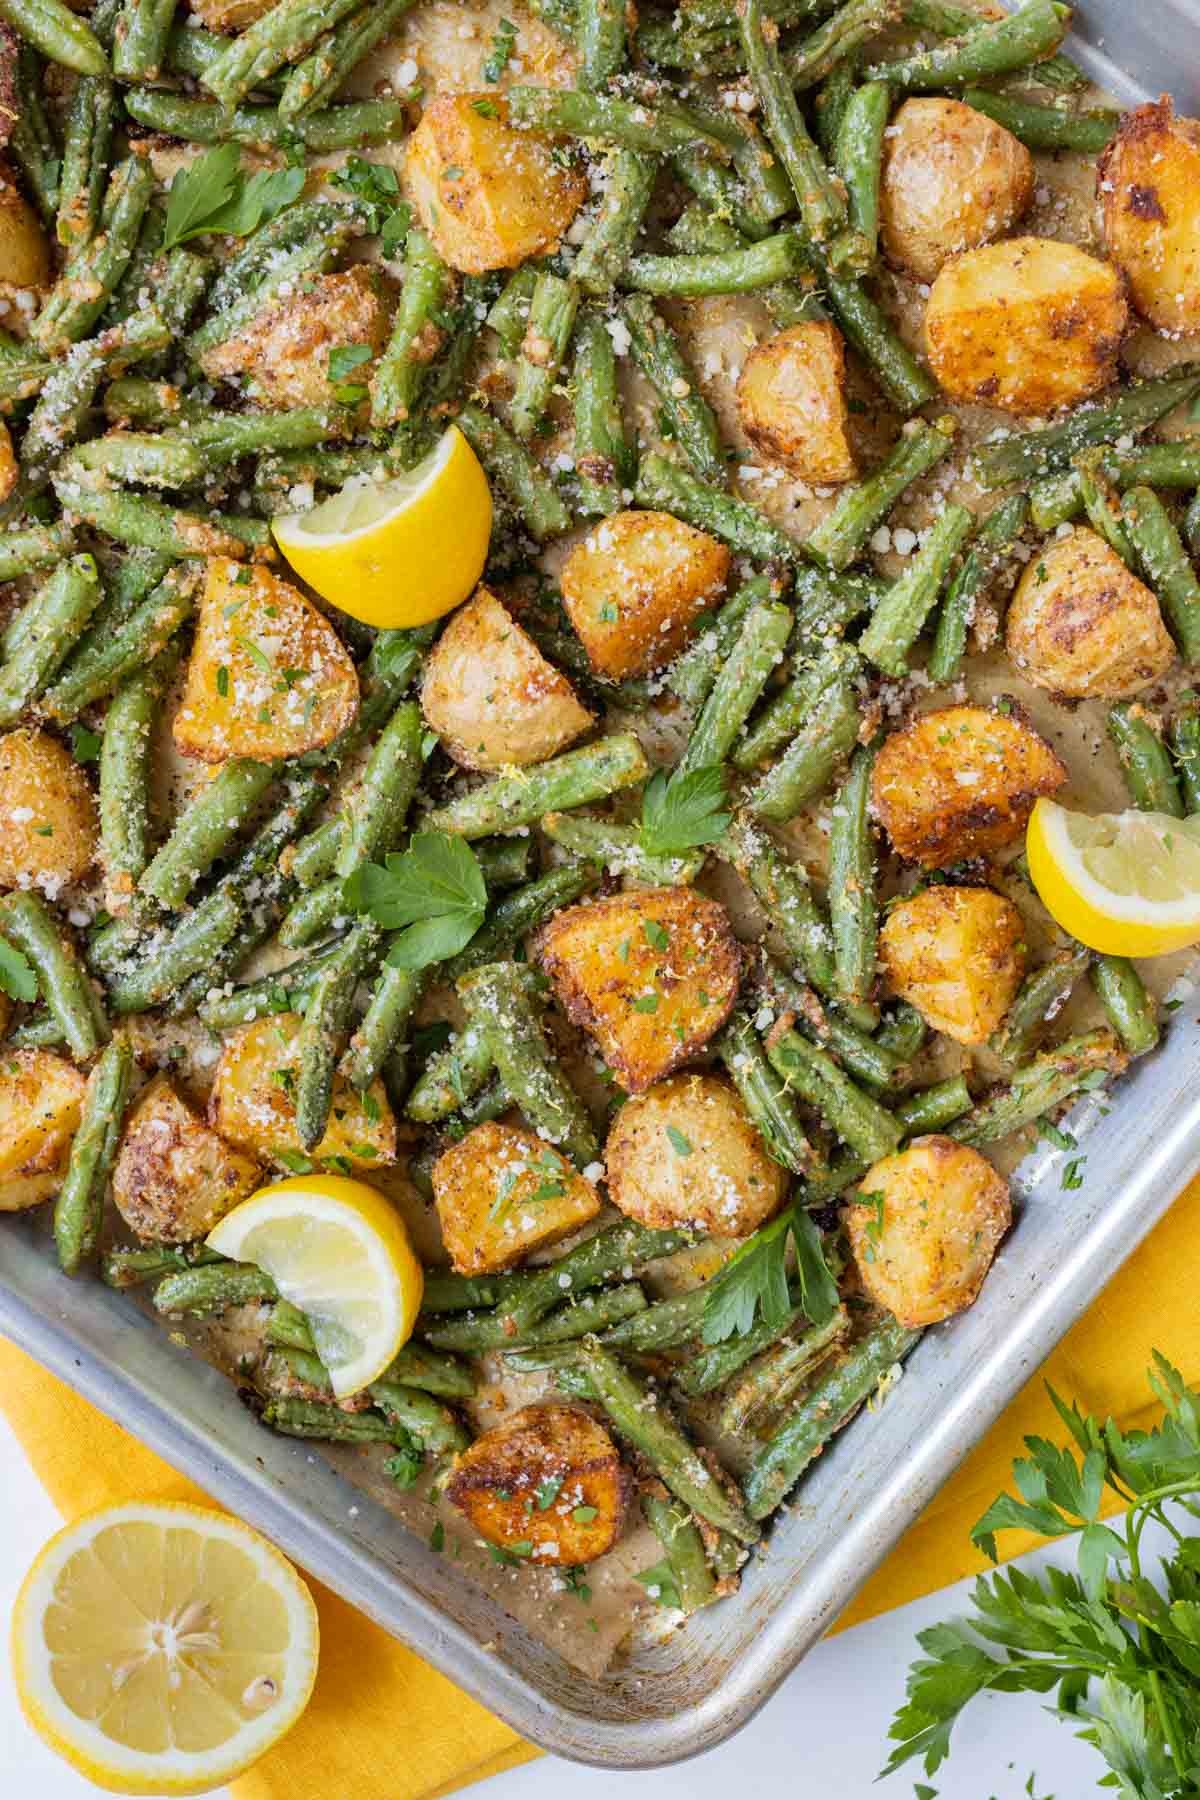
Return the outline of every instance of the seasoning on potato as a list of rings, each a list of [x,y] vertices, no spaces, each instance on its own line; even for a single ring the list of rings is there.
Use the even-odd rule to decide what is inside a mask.
[[[1073,698],[1117,698],[1138,693],[1160,678],[1176,659],[1176,649],[1162,618],[1157,598],[1097,533],[1081,525],[1066,537],[1047,545],[1026,565],[1009,606],[1006,622],[1006,647],[1015,667],[1036,685]]]
[[[605,1162],[611,1200],[625,1215],[653,1228],[691,1226],[719,1236],[746,1236],[765,1222],[782,1203],[788,1186],[788,1173],[772,1157],[730,1084],[713,1074],[673,1075],[630,1099],[619,1110],[606,1143]]]
[[[957,99],[931,96],[906,99],[897,110],[885,134],[879,201],[881,242],[889,262],[931,283],[951,257],[1004,236],[1029,208],[1034,193],[1034,167],[1029,151],[1006,129]]]

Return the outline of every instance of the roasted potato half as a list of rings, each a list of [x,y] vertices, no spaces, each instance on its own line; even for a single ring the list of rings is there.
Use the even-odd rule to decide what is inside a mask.
[[[95,859],[98,831],[95,801],[87,777],[58,739],[43,731],[23,727],[0,736],[0,887],[38,887],[54,899],[62,888],[79,881]]]
[[[1113,381],[1117,371],[1117,352],[1129,315],[1119,271],[1072,245],[1054,240],[1020,237],[965,252],[944,266],[933,284],[924,320],[927,353],[933,373],[947,394],[959,401],[985,403],[1016,414],[1044,413],[1074,405]]]
[[[8,427],[0,420],[0,503],[11,497],[19,478],[19,466]]]
[[[608,1135],[605,1157],[610,1199],[625,1215],[653,1228],[693,1226],[715,1236],[748,1236],[778,1210],[790,1181],[786,1171],[772,1159],[733,1088],[722,1077],[706,1074],[677,1074],[623,1104]]]
[[[334,407],[344,378],[334,379],[329,373],[330,351],[350,346],[365,346],[372,357],[354,370],[354,385],[368,386],[375,359],[385,347],[389,334],[393,292],[382,273],[361,262],[347,269],[298,281],[288,293],[268,300],[245,328],[202,354],[202,370],[213,382],[246,376],[248,392],[263,405],[284,408],[318,405]],[[347,408],[348,425],[356,416]]]
[[[509,1269],[532,1249],[548,1246],[592,1220],[600,1211],[601,1201],[592,1183],[577,1173],[567,1159],[534,1133],[497,1120],[478,1125],[436,1159],[431,1172],[435,1201],[444,1242],[455,1269],[469,1275]]]
[[[691,889],[657,888],[606,897],[563,910],[542,929],[537,938],[537,952],[571,1021],[590,1032],[627,1092],[640,1093],[698,1051],[727,1018],[736,997],[741,971],[740,952],[723,907]]]
[[[979,1152],[948,1137],[933,1135],[916,1139],[903,1150],[878,1162],[862,1179],[856,1202],[847,1207],[845,1216],[852,1250],[862,1286],[871,1297],[909,1328],[933,1324],[965,1309],[976,1299],[1000,1241],[1012,1223],[1008,1183]]]
[[[406,180],[420,220],[445,262],[460,272],[475,274],[516,265],[554,250],[587,196],[587,183],[582,173],[554,158],[551,144],[539,135],[509,127],[504,98],[493,88],[482,94],[441,94],[429,104],[407,145]]]
[[[595,525],[570,553],[561,573],[562,601],[597,673],[613,681],[654,670],[673,660],[687,644],[693,621],[712,606],[724,588],[731,554],[722,543],[669,514],[653,511],[627,511],[614,514]]]
[[[747,437],[769,457],[802,478],[820,484],[838,484],[855,478],[856,466],[850,441],[844,388],[845,374],[844,340],[835,325],[822,321],[794,325],[756,346],[745,359],[736,389],[739,418]]]
[[[335,1074],[329,1122],[325,1135],[310,1156],[303,1151],[296,1129],[294,1099],[299,1061],[297,1038],[302,1022],[297,1014],[283,1013],[255,1021],[228,1037],[217,1065],[207,1120],[220,1137],[250,1155],[292,1169],[329,1165],[338,1173],[359,1174],[395,1160],[397,1139],[395,1119],[383,1083],[378,1079],[360,1095],[341,1074]]]
[[[173,737],[180,752],[213,763],[237,756],[272,762],[325,746],[352,722],[358,707],[359,685],[354,663],[326,618],[302,593],[266,568],[214,557],[209,562],[184,693],[173,723]]]
[[[126,1223],[140,1239],[187,1244],[205,1236],[224,1214],[258,1187],[261,1175],[260,1164],[226,1144],[183,1100],[166,1077],[159,1074],[141,1091],[125,1122],[112,1179],[113,1199]]]
[[[1116,698],[1138,693],[1161,677],[1176,658],[1176,649],[1162,619],[1157,598],[1096,531],[1078,526],[1068,537],[1049,541],[1024,569],[1006,615],[1006,647],[1013,664],[1035,685],[1074,698]]]
[[[1004,236],[1028,209],[1034,191],[1034,167],[1030,152],[1008,130],[956,99],[932,96],[907,99],[895,113],[885,135],[879,203],[881,240],[888,262],[931,283],[950,257]]]
[[[579,701],[569,681],[546,658],[497,597],[481,585],[471,600],[455,613],[427,659],[421,690],[421,704],[426,719],[454,760],[468,769],[489,770],[542,761],[564,748],[594,723],[594,717]]]
[[[988,889],[938,885],[913,894],[892,907],[880,933],[879,951],[892,991],[915,1006],[932,1028],[967,1046],[984,1043],[1003,1019],[1024,975],[1026,960],[1025,930],[1018,910],[1006,899]]]
[[[24,335],[31,314],[19,304],[16,295],[46,288],[52,277],[50,248],[37,215],[23,195],[9,162],[0,159],[0,323]]]
[[[612,1548],[620,1535],[634,1494],[634,1482],[606,1429],[587,1414],[568,1405],[554,1402],[528,1406],[478,1437],[458,1459],[446,1485],[446,1494],[484,1540],[540,1565],[575,1566],[593,1562]]]
[[[995,850],[1021,836],[1037,797],[1055,794],[1068,774],[1054,750],[1016,712],[963,705],[924,714],[887,738],[876,756],[872,778],[872,805],[900,857],[931,867]]]
[[[1105,242],[1111,257],[1126,276],[1134,308],[1161,332],[1190,333],[1200,330],[1200,155],[1200,121],[1176,116],[1169,97],[1124,113],[1117,133],[1098,162],[1097,179]]]
[[[74,1134],[79,1124],[86,1079],[68,1060],[45,1050],[21,1049],[6,1051],[0,1061],[0,1211],[21,1210],[48,1197],[60,1185]]]

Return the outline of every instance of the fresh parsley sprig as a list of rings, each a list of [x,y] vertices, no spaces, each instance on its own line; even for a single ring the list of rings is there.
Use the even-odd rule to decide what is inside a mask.
[[[174,175],[168,195],[162,250],[170,250],[197,236],[214,233],[245,237],[294,202],[304,189],[305,174],[302,167],[258,171],[248,177],[243,174],[238,147],[227,143],[210,150]]]
[[[807,1213],[793,1205],[751,1236],[709,1283],[701,1332],[703,1343],[710,1345],[750,1331],[759,1316],[767,1326],[783,1326],[792,1305],[787,1264],[788,1239],[796,1252],[794,1278],[807,1316],[815,1326],[829,1322],[838,1304],[838,1289],[826,1261],[820,1233]]]
[[[933,1775],[948,1754],[952,1726],[968,1702],[984,1690],[1058,1692],[1054,1711],[1082,1728],[1078,1734],[1098,1750],[1111,1771],[1099,1784],[1116,1789],[1124,1800],[1171,1800],[1200,1793],[1200,1534],[1187,1535],[1167,1507],[1200,1519],[1200,1393],[1157,1351],[1149,1384],[1165,1413],[1154,1430],[1123,1432],[1111,1418],[1101,1422],[1050,1394],[1076,1452],[1034,1437],[1025,1440],[1029,1455],[1012,1466],[1017,1495],[1000,1494],[976,1525],[971,1536],[994,1561],[998,1531],[1019,1527],[1054,1537],[1079,1533],[1078,1575],[1052,1568],[1039,1578],[1015,1569],[978,1580],[970,1621],[941,1624],[917,1635],[926,1655],[909,1670],[907,1703],[895,1716],[890,1735],[898,1741],[885,1774],[919,1755]],[[1152,1519],[1174,1540],[1156,1581],[1142,1563],[1143,1533]],[[1128,1508],[1118,1528],[1099,1522],[1106,1488]]]
[[[402,933],[389,952],[388,964],[415,970],[449,958],[465,947],[483,922],[487,903],[486,887],[479,863],[469,844],[459,837],[437,832],[415,834],[407,850],[386,857],[384,866],[369,863],[348,878],[343,893],[349,909],[369,913],[383,929]]]
[[[664,770],[655,771],[646,785],[643,800],[640,837],[642,850],[651,855],[676,855],[717,840],[729,826],[731,815],[726,809],[725,779],[719,766],[707,766],[669,778]]]
[[[32,1003],[37,999],[39,991],[38,975],[25,954],[0,938],[0,990],[12,998],[27,1003]]]

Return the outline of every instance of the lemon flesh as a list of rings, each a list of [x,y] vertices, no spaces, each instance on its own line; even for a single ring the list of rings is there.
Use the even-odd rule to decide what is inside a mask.
[[[492,499],[486,475],[462,433],[451,425],[430,455],[410,470],[392,478],[352,477],[338,493],[306,513],[279,515],[271,526],[277,543],[294,571],[329,603],[356,618],[379,628],[412,628],[440,618],[467,598],[478,583],[487,556],[492,522]]]
[[[1168,815],[1131,810],[1120,814],[1085,815],[1042,798],[1036,803],[1027,832],[1027,852],[1031,877],[1041,900],[1060,927],[1086,946],[1102,953],[1138,957],[1162,955],[1200,941],[1200,818],[1177,819]]]

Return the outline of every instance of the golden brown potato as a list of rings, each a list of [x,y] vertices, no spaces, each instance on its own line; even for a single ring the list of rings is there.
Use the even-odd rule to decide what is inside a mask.
[[[594,1187],[557,1151],[531,1131],[492,1120],[475,1127],[438,1157],[431,1171],[435,1202],[445,1245],[455,1269],[468,1275],[509,1269],[532,1249],[547,1246],[585,1225],[599,1213],[601,1203]]]
[[[128,1226],[139,1238],[185,1244],[206,1236],[221,1217],[260,1185],[260,1165],[227,1144],[190,1109],[165,1076],[157,1076],[141,1091],[125,1122],[112,1179],[114,1202]]]
[[[604,1057],[628,1092],[639,1093],[696,1053],[726,1019],[737,995],[742,959],[723,906],[689,889],[660,888],[614,895],[560,911],[538,934],[537,952],[570,1019],[594,1035]]]
[[[934,281],[925,316],[925,338],[931,369],[947,394],[960,401],[985,403],[1017,414],[1044,413],[1078,403],[1115,379],[1117,351],[1129,316],[1121,278],[1116,269],[1068,243],[1022,236],[963,253],[945,266]]]
[[[0,1210],[19,1210],[49,1196],[60,1184],[72,1140],[79,1123],[86,1078],[65,1058],[41,1049],[6,1050],[0,1062]]]
[[[1029,151],[1006,129],[959,100],[932,96],[907,99],[897,110],[885,134],[879,203],[881,241],[888,261],[930,283],[950,257],[1003,236],[1028,209],[1034,190],[1034,166]]]
[[[37,293],[48,286],[52,278],[52,267],[48,242],[35,212],[23,195],[9,164],[0,159],[0,325],[24,335],[37,309]]]
[[[300,1052],[296,1040],[302,1021],[296,1014],[285,1013],[259,1019],[227,1038],[217,1066],[207,1121],[222,1138],[253,1156],[276,1163],[295,1172],[326,1164],[342,1174],[366,1172],[396,1160],[396,1122],[382,1082],[378,1079],[360,1095],[340,1073],[335,1075],[327,1132],[311,1155],[303,1151],[295,1126],[295,1095]]]
[[[511,267],[554,250],[587,196],[587,182],[581,172],[556,160],[550,143],[542,136],[509,128],[504,98],[493,89],[484,94],[442,94],[431,102],[407,145],[406,170],[408,185],[421,223],[445,261],[458,271],[474,274]],[[477,109],[484,98],[489,104],[486,113]]]
[[[579,701],[567,679],[551,665],[503,604],[484,585],[453,615],[427,660],[420,694],[426,720],[453,759],[468,769],[487,770],[542,761],[566,746],[594,723],[593,716]]]
[[[1080,526],[1070,536],[1050,541],[1025,567],[1006,616],[1006,641],[1009,657],[1026,678],[1037,685],[1072,698],[1116,698],[1138,693],[1164,674],[1176,657],[1175,645],[1165,627],[1155,595],[1129,569],[1098,533]]]
[[[1009,711],[959,705],[923,715],[887,738],[876,756],[872,778],[872,804],[900,857],[931,867],[988,852],[1015,840],[1024,830],[1036,798],[1054,794],[1066,779],[1067,771],[1049,744],[1010,707]]]
[[[183,696],[171,727],[177,748],[185,754],[213,763],[237,756],[272,762],[325,746],[352,722],[358,707],[359,685],[354,663],[324,615],[303,594],[268,569],[213,557],[209,563]]]
[[[592,1562],[610,1550],[622,1531],[635,1485],[607,1431],[587,1414],[563,1403],[551,1402],[526,1407],[479,1437],[456,1462],[445,1493],[484,1540],[544,1566],[576,1566]]]
[[[605,1157],[610,1199],[625,1215],[653,1228],[693,1226],[718,1236],[747,1236],[767,1220],[781,1204],[790,1180],[785,1170],[769,1156],[764,1143],[730,1084],[716,1075],[705,1073],[673,1076],[623,1104],[608,1135]]]
[[[1003,1019],[1023,978],[1026,960],[1025,931],[1019,912],[1007,899],[987,889],[937,885],[914,894],[892,907],[880,933],[880,955],[893,992],[916,1007],[932,1028],[967,1046],[984,1043]]]
[[[205,374],[215,381],[246,375],[248,393],[265,405],[283,408],[336,403],[335,389],[348,384],[345,375],[333,380],[329,372],[330,351],[349,346],[367,346],[374,360],[386,345],[390,330],[391,291],[385,277],[361,262],[346,270],[304,279],[285,296],[268,300],[245,328],[204,353],[200,360]],[[349,385],[368,386],[373,360],[354,368]],[[355,411],[346,409],[347,424],[354,422]]]
[[[779,332],[751,350],[739,375],[736,391],[740,422],[748,438],[768,456],[805,480],[832,485],[854,479],[856,468],[848,433],[848,416],[844,394],[845,365],[844,340],[834,324],[823,322],[802,323]]]
[[[7,500],[13,493],[19,477],[19,467],[8,427],[0,420],[0,502]]]
[[[0,887],[39,887],[53,899],[63,887],[78,881],[94,860],[97,841],[96,805],[85,773],[57,739],[40,730],[21,728],[0,736]]]
[[[560,574],[563,603],[596,671],[612,681],[655,670],[674,659],[686,645],[694,619],[710,608],[723,590],[731,557],[725,545],[671,515],[653,511],[615,513],[592,528],[572,550]]]
[[[871,1298],[891,1312],[902,1325],[913,1328],[937,1322],[967,1308],[977,1297],[999,1242],[1012,1223],[1008,1183],[979,1152],[940,1134],[917,1138],[903,1150],[878,1162],[861,1180],[858,1201],[845,1210],[851,1246],[862,1284]]]
[[[1171,100],[1165,95],[1159,102],[1141,106],[1123,115],[1118,132],[1099,160],[1097,178],[1106,247],[1127,278],[1134,308],[1160,331],[1189,333],[1200,330],[1200,216],[1195,199],[1200,188],[1200,121],[1175,116]]]

